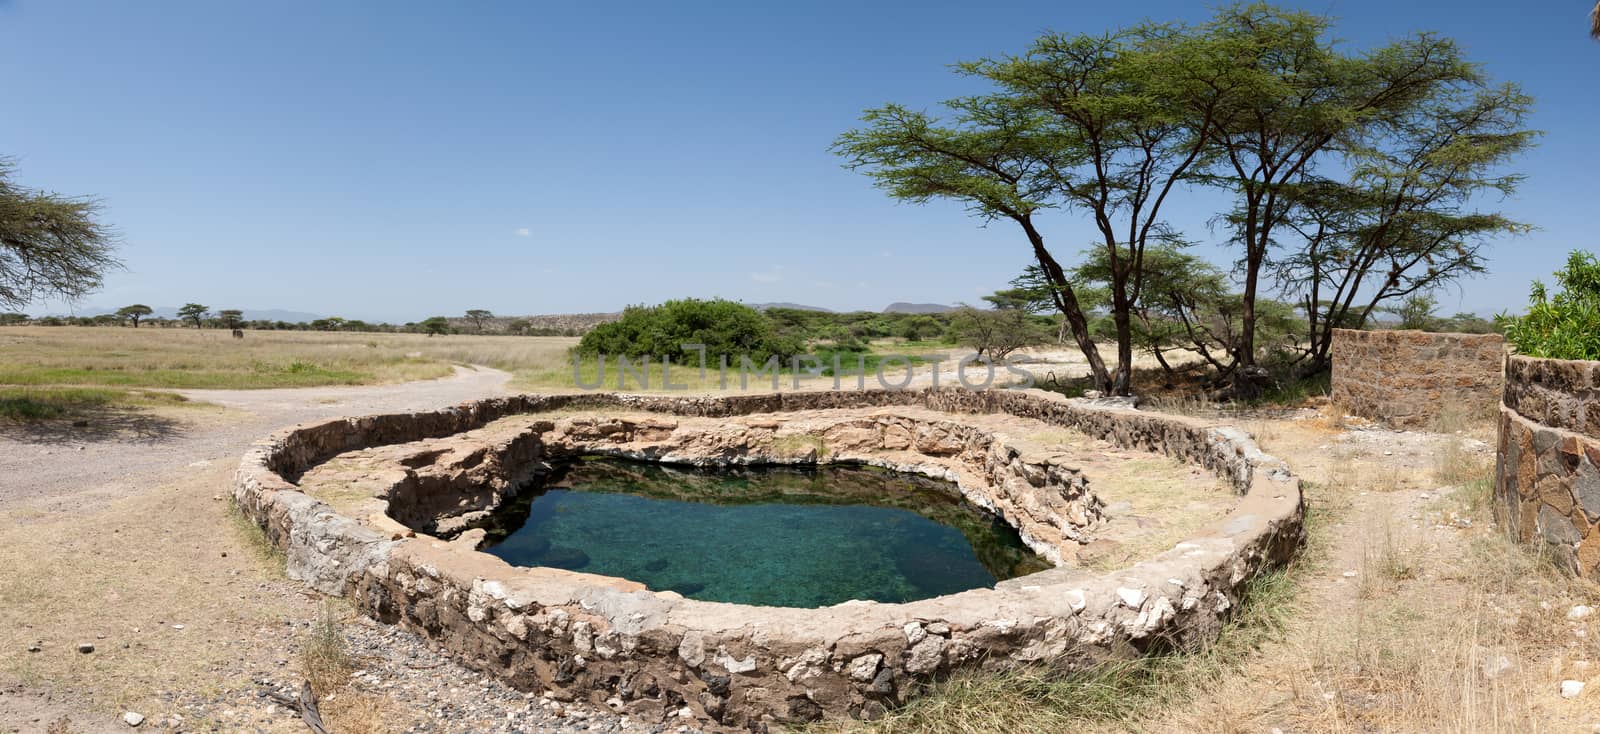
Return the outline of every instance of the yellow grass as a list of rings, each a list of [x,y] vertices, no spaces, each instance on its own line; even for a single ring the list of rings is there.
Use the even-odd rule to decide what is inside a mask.
[[[234,339],[224,330],[211,330],[104,327],[0,327],[0,385],[29,386],[60,385],[171,388],[262,388],[349,384],[379,384],[448,376],[454,364],[477,364],[508,370],[545,370],[562,363],[575,339],[555,337],[447,336],[337,332],[247,331],[244,339]]]

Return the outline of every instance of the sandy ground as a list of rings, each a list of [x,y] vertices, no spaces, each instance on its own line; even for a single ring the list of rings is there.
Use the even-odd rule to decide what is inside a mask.
[[[216,407],[183,407],[147,413],[99,415],[80,428],[65,424],[0,427],[0,565],[12,571],[0,579],[0,732],[41,732],[64,716],[72,720],[71,731],[128,730],[117,712],[133,709],[147,717],[149,729],[174,716],[184,717],[188,731],[304,730],[284,712],[266,713],[272,703],[259,695],[259,680],[270,674],[290,679],[301,626],[314,615],[316,603],[256,552],[231,520],[226,498],[233,469],[247,445],[273,431],[300,422],[335,416],[442,407],[503,392],[510,375],[499,370],[458,368],[454,378],[400,385],[245,391],[185,391],[187,397]],[[80,644],[94,645],[94,653],[78,653]]]
[[[250,443],[281,427],[324,417],[437,407],[505,391],[506,372],[463,368],[453,378],[405,385],[249,391],[187,391],[186,396],[211,405],[102,416],[86,426],[0,427],[0,569],[0,689],[0,732],[41,732],[66,717],[72,732],[128,731],[121,712],[137,711],[156,730],[293,732],[305,730],[273,697],[300,679],[295,661],[320,601],[281,576],[281,563],[261,555],[231,516],[225,496],[237,458]],[[1459,434],[1387,431],[1300,409],[1230,415],[1310,482],[1314,531],[1287,625],[1240,668],[1140,730],[1257,732],[1600,731],[1600,614],[1568,620],[1573,606],[1600,606],[1593,587],[1556,580],[1498,544],[1482,507],[1470,508],[1461,489],[1438,477],[1440,457],[1447,444],[1479,464],[1492,460],[1488,425],[1472,425]],[[353,618],[346,631],[365,668],[356,675],[391,727],[421,731],[619,731],[623,723],[600,712],[564,711],[558,718],[537,702],[455,666],[415,637]],[[1569,699],[1559,695],[1562,680],[1587,681],[1585,693]],[[1128,512],[1145,516],[1131,476]]]

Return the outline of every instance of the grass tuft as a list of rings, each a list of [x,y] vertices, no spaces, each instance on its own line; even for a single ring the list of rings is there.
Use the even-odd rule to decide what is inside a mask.
[[[346,684],[355,667],[354,662],[346,650],[339,612],[332,602],[324,601],[303,643],[300,655],[301,672],[319,698],[326,697]]]

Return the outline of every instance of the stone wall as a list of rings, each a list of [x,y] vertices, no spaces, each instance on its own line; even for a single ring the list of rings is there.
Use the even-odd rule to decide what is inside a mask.
[[[468,403],[445,411],[333,420],[291,429],[259,443],[245,457],[236,478],[235,501],[286,552],[290,574],[326,592],[347,595],[369,614],[424,633],[467,663],[531,690],[607,703],[647,723],[688,714],[708,726],[767,731],[824,717],[874,719],[953,670],[1044,662],[1070,669],[1159,649],[1196,647],[1213,640],[1253,576],[1290,558],[1303,540],[1303,501],[1298,480],[1240,431],[1181,417],[1096,406],[1040,391],[946,389],[934,390],[803,393],[696,398],[616,395],[521,396]],[[1121,446],[1160,451],[1210,469],[1242,494],[1232,513],[1172,548],[1127,568],[1105,574],[1064,566],[967,592],[903,604],[852,602],[820,609],[795,609],[700,602],[629,581],[547,568],[516,568],[477,550],[467,537],[446,541],[344,516],[301,491],[294,482],[317,463],[345,451],[454,435],[514,415],[564,408],[637,411],[686,416],[724,417],[901,405],[948,414],[1006,413],[1078,430]],[[951,440],[972,441],[974,463],[1011,462],[1020,457],[961,431],[959,418],[939,429]],[[1054,479],[1023,461],[1016,476],[1073,489],[1066,467]]]
[[[1506,361],[1506,379],[1499,420],[1499,441],[1496,474],[1497,518],[1520,541],[1545,543],[1559,564],[1585,577],[1600,578],[1600,474],[1600,362],[1539,359],[1513,355]]]
[[[1351,414],[1406,428],[1430,428],[1443,410],[1461,411],[1465,416],[1491,416],[1500,395],[1504,339],[1498,334],[1479,335],[1414,331],[1365,331],[1336,329],[1332,345],[1332,401]]]

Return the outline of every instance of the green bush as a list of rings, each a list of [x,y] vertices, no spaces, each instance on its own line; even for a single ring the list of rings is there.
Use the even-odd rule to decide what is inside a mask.
[[[775,355],[786,365],[791,356],[805,352],[801,339],[783,333],[771,319],[751,307],[725,300],[682,299],[649,307],[629,306],[619,320],[598,326],[585,335],[575,349],[580,355],[595,355],[666,358],[680,364],[699,364],[700,354],[696,351],[684,351],[682,344],[705,344],[708,365],[716,365],[719,355],[727,355],[731,365],[738,365],[740,357],[746,355],[758,365]]]
[[[1552,298],[1543,283],[1535,281],[1531,287],[1530,307],[1525,315],[1518,317],[1502,315],[1497,318],[1509,342],[1522,354],[1535,357],[1582,360],[1600,360],[1600,262],[1592,252],[1575,251],[1570,254],[1565,269],[1554,274],[1560,289]]]

